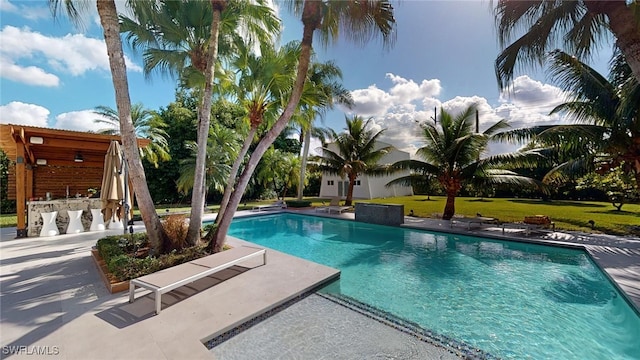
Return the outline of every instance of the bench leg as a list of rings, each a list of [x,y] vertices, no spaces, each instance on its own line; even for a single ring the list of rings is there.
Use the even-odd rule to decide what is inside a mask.
[[[161,294],[159,291],[155,291],[155,300],[156,314],[159,314],[161,311]]]
[[[129,291],[129,303],[133,303],[135,299],[135,284],[132,283],[134,282],[130,282]]]
[[[267,263],[267,255],[266,250],[263,254],[263,262],[265,266]]]

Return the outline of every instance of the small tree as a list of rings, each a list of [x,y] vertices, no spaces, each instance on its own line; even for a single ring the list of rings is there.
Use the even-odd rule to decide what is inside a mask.
[[[373,176],[386,174],[387,169],[377,163],[381,158],[394,148],[390,146],[376,148],[377,139],[381,136],[385,129],[376,132],[368,128],[372,120],[371,118],[365,121],[359,116],[355,116],[351,118],[346,118],[347,127],[346,132],[339,134],[334,134],[333,137],[337,146],[337,152],[328,147],[321,148],[323,153],[318,159],[320,160],[319,170],[329,174],[338,175],[349,180],[349,185],[347,195],[345,201],[345,205],[349,206],[352,204],[354,184],[358,176],[362,174],[373,175]]]
[[[579,179],[576,188],[578,190],[592,188],[600,190],[607,194],[610,201],[617,211],[620,211],[624,204],[636,201],[640,198],[640,193],[635,185],[635,179],[632,173],[623,171],[622,167],[618,167],[603,174],[591,173]]]

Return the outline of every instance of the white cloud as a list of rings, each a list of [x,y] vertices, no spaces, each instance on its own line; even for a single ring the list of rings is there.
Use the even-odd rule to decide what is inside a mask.
[[[438,99],[442,89],[438,79],[424,80],[418,82],[392,74],[385,74],[392,84],[387,90],[372,85],[365,89],[358,89],[351,92],[355,103],[354,109],[345,112],[367,117],[373,116],[375,123],[374,129],[387,129],[380,139],[414,155],[416,149],[424,145],[418,123],[433,119],[435,107],[439,113],[441,108],[452,114],[458,114],[472,104],[476,104],[478,110],[480,131],[483,131],[502,119],[507,120],[513,129],[545,124],[556,124],[568,121],[557,115],[549,116],[549,111],[565,100],[565,93],[557,87],[534,80],[526,76],[516,78],[509,93],[502,93],[498,107],[493,106],[484,98],[479,96],[463,97],[459,96],[445,101]],[[491,144],[488,153],[493,154],[514,151],[522,145],[518,144]]]
[[[22,67],[15,64],[9,60],[2,56],[0,56],[0,65],[2,77],[13,81],[26,84],[47,87],[58,87],[60,80],[56,75],[46,72],[41,68],[33,66]]]
[[[30,6],[25,6],[24,3],[17,5],[13,3],[8,0],[0,0],[0,11],[17,14],[29,20],[50,19],[52,16],[50,10],[45,6],[38,6],[42,3],[32,2],[28,5]]]
[[[47,127],[47,122],[50,111],[42,106],[14,101],[0,107],[0,123],[32,126],[39,127]]]
[[[102,117],[92,111],[94,110],[82,110],[63,113],[55,116],[53,126],[49,126],[48,123],[50,112],[47,108],[34,104],[30,104],[14,101],[0,107],[0,123],[31,126],[38,127],[49,127],[59,129],[90,132],[95,132],[107,128],[107,124],[101,123],[98,124],[94,121]]]
[[[21,81],[31,85],[52,86],[53,71],[79,76],[91,71],[99,71],[110,72],[105,42],[101,40],[87,37],[82,34],[68,34],[62,37],[53,37],[44,35],[26,28],[19,28],[11,26],[5,26],[0,33],[3,43],[0,49],[0,55],[3,59],[2,64],[11,66],[11,79],[6,73],[3,66],[2,76],[15,81]],[[126,68],[132,71],[141,72],[141,68],[125,57]],[[40,79],[32,79],[31,76],[38,76]]]
[[[81,111],[76,111],[59,114],[55,118],[54,128],[73,130],[77,131],[96,132],[107,127],[105,124],[96,124],[94,120],[102,117],[93,112],[93,110],[79,110]]]

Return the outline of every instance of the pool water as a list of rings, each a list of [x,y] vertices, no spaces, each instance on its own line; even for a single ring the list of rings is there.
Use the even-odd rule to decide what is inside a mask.
[[[437,333],[457,340],[501,358],[530,359],[640,359],[640,318],[585,252],[579,250],[375,225],[342,220],[292,214],[281,214],[235,219],[228,234],[251,242],[342,270],[340,280],[322,290],[352,298]]]

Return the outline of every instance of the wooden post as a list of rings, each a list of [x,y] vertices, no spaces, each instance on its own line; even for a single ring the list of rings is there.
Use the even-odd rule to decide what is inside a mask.
[[[26,215],[26,176],[25,151],[24,144],[17,142],[16,145],[16,200],[17,224],[17,238],[22,238],[27,236],[25,213]]]

